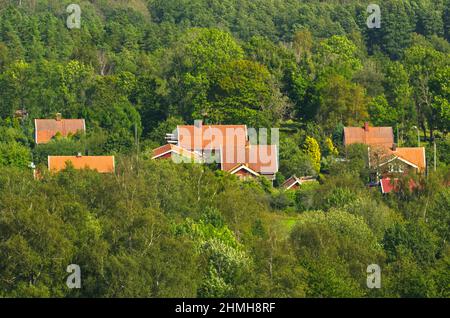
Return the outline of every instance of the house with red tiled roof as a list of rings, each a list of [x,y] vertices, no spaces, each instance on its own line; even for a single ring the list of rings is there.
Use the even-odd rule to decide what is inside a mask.
[[[392,127],[372,127],[366,122],[363,127],[344,127],[344,145],[347,146],[353,144],[365,144],[369,146],[378,146],[391,147],[394,142],[394,136]]]
[[[154,150],[152,159],[169,158],[174,154],[182,155],[193,158],[201,157],[200,161],[207,163],[216,163],[220,165],[221,170],[225,171],[238,176],[243,179],[259,176],[263,176],[273,181],[278,170],[278,150],[276,145],[252,145],[249,140],[248,130],[246,125],[205,125],[200,121],[196,121],[194,125],[179,125],[173,134],[166,134],[167,144]]]
[[[398,147],[394,144],[391,148],[381,147],[375,147],[369,148],[369,164],[372,168],[376,169],[378,174],[383,177],[393,176],[400,174],[407,174],[412,170],[418,173],[422,173],[426,171],[426,162],[425,147]]]
[[[311,176],[308,176],[299,178],[294,175],[289,178],[285,180],[285,181],[281,186],[283,189],[288,190],[295,190],[299,188],[302,184],[309,182],[315,182],[316,180],[316,178]]]
[[[426,164],[425,147],[397,147],[392,149],[389,149],[386,157],[381,160],[385,161],[381,163],[380,166],[387,166],[386,172],[396,172],[403,173],[408,172],[408,170],[412,169],[420,173],[425,172],[426,168]]]
[[[62,119],[60,114],[57,114],[56,119],[35,119],[35,140],[36,144],[43,144],[47,143],[54,137],[58,134],[65,137],[75,134],[78,132],[85,132],[86,130],[85,119]]]
[[[421,147],[397,147],[394,141],[394,136],[392,127],[372,127],[366,122],[363,127],[344,127],[344,145],[347,146],[353,144],[364,144],[368,146],[369,160],[369,165],[372,170],[371,175],[372,182],[379,183],[381,179],[389,178],[394,180],[401,175],[407,174],[412,170],[418,173],[426,172],[426,167],[425,148]]]
[[[244,169],[249,172],[248,169],[257,173],[257,175],[266,176],[269,180],[274,180],[275,174],[278,170],[278,153],[276,145],[250,145],[249,143],[243,148],[226,146],[222,148],[223,152],[221,154],[221,169],[232,174],[242,173]],[[231,149],[232,151],[227,151]]]
[[[426,172],[426,162],[425,147],[398,147],[394,144],[391,148],[381,147],[375,147],[369,148],[369,165],[372,169],[372,179],[380,185],[382,193],[388,193],[393,191],[397,191],[397,182],[400,177],[410,174],[411,172],[420,173]],[[410,183],[410,189],[414,188],[414,182],[411,178],[412,186]]]
[[[65,169],[69,166],[73,167],[75,169],[80,170],[85,169],[94,170],[100,173],[115,173],[115,160],[114,156],[86,156],[78,155],[76,156],[48,156],[48,168],[50,172],[59,172]]]

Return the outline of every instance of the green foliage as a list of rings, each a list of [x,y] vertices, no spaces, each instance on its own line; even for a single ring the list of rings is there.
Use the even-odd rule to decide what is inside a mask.
[[[368,118],[367,107],[367,98],[362,87],[347,80],[341,75],[329,75],[331,76],[324,77],[317,85],[319,99],[317,112],[315,116],[318,122],[323,125],[326,129],[330,130],[340,123],[342,123],[347,126],[356,125]]]
[[[219,211],[215,209],[206,208],[203,216],[198,224],[189,219],[187,219],[185,224],[177,227],[177,233],[187,235],[195,242],[197,253],[202,256],[205,266],[204,276],[198,290],[198,297],[231,297],[238,294],[239,284],[245,281],[250,269],[251,261],[245,252],[242,245],[236,239],[233,232],[225,225]]]
[[[280,142],[280,171],[286,179],[290,177],[290,176],[295,175],[299,177],[304,176],[316,175],[318,170],[315,170],[313,163],[312,158],[299,148],[299,144],[295,142],[293,138],[282,138]]]
[[[201,108],[213,122],[232,123],[247,123],[253,127],[268,127],[270,124],[275,123],[284,116],[286,105],[269,72],[264,66],[254,62],[243,60],[238,60],[225,64],[215,73],[211,89],[208,95],[213,95],[210,105],[210,109]],[[197,117],[203,113],[197,112]]]
[[[420,264],[430,264],[435,260],[435,256],[437,252],[436,238],[429,231],[427,227],[422,223],[410,223],[403,224],[396,224],[391,228],[386,231],[383,241],[383,244],[387,253],[388,261],[394,261],[402,255],[402,253],[406,251],[411,252],[416,262]]]
[[[307,268],[311,267],[310,286],[310,296],[319,297],[355,297],[364,295],[362,287],[364,282],[360,274],[370,262],[380,264],[383,260],[383,253],[372,232],[363,219],[339,210],[333,210],[327,213],[316,211],[305,212],[300,217],[296,226],[293,230],[290,238],[299,259]],[[318,275],[323,275],[320,279]]]
[[[387,126],[394,127],[396,124],[396,120],[399,118],[394,108],[390,107],[384,95],[380,95],[373,99],[369,105],[369,114],[373,121],[373,126]]]
[[[414,20],[413,5],[412,1],[402,1],[390,0],[383,3],[382,23],[382,27],[378,29],[366,29],[365,31],[368,37],[369,48],[375,51],[379,49],[388,54],[391,58],[396,59],[400,58],[403,54],[404,48],[409,46],[411,41],[411,33],[414,29],[415,22]]]
[[[368,155],[367,146],[362,144],[352,144],[345,148],[345,159],[340,158],[332,163],[329,170],[331,175],[342,175],[353,176],[353,182],[363,181],[364,182],[369,182],[369,175],[370,171],[368,161]]]
[[[331,156],[336,157],[339,155],[339,151],[338,150],[333,143],[332,139],[328,137],[325,140],[325,146],[326,146],[325,150],[325,154]]]
[[[21,144],[16,142],[9,143],[0,143],[0,166],[11,166],[25,168],[31,163],[31,155],[29,149]]]
[[[411,254],[406,254],[394,263],[388,265],[386,273],[387,280],[386,287],[389,291],[389,296],[394,297],[418,298],[431,297],[436,297],[434,281],[430,275],[426,272],[424,273],[418,265]]]
[[[410,75],[412,84],[414,88],[414,97],[418,110],[419,123],[424,131],[426,126],[430,131],[430,138],[433,137],[433,131],[436,129],[447,129],[448,125],[449,112],[448,97],[449,70],[448,55],[437,51],[432,48],[420,46],[414,46],[405,51],[405,63]]]
[[[179,124],[180,125],[184,124],[184,122],[181,118],[175,117],[169,117],[168,119],[162,122],[154,129],[150,135],[151,140],[155,141],[156,142],[160,145],[162,145],[166,143],[166,139],[165,138],[167,133],[173,133]]]
[[[231,297],[236,296],[236,290],[241,282],[245,281],[250,269],[250,261],[244,251],[228,246],[225,242],[214,239],[206,241],[202,247],[203,256],[208,259],[208,263],[207,267],[208,271],[204,280],[198,292],[199,297],[207,297],[211,298],[216,297]]]
[[[324,40],[320,45],[318,57],[320,61],[319,64],[323,69],[322,73],[334,73],[339,74],[350,80],[354,73],[362,68],[361,61],[356,57],[357,49],[355,44],[350,41],[346,36],[333,36],[328,39]]]
[[[379,240],[384,236],[385,232],[397,222],[401,222],[402,220],[401,215],[381,202],[377,200],[377,198],[368,197],[363,194],[356,197],[353,196],[351,200],[347,202],[343,205],[342,209],[354,215],[361,216],[372,230]]]
[[[288,211],[290,207],[291,208],[295,206],[295,192],[291,191],[279,191],[281,192],[274,193],[272,197],[271,198],[271,207],[276,210],[281,210]]]
[[[315,194],[316,192],[320,187],[319,183],[315,182],[313,182],[304,184],[296,191],[295,196],[296,206],[298,211],[302,211],[313,210],[316,208],[315,199]]]
[[[310,158],[312,162],[313,166],[317,173],[320,171],[321,154],[319,145],[316,140],[312,137],[307,136],[303,147],[306,153]]]

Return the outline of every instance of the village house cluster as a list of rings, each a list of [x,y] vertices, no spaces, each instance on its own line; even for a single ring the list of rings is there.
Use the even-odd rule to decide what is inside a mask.
[[[277,145],[271,144],[263,144],[255,145],[250,142],[248,130],[246,125],[203,125],[202,121],[196,121],[194,125],[179,125],[173,133],[167,133],[166,138],[168,143],[153,150],[153,154],[152,159],[166,159],[170,158],[176,162],[183,161],[190,161],[204,163],[214,163],[219,165],[221,170],[225,171],[237,176],[242,179],[252,178],[261,176],[273,181],[279,168]]]
[[[67,137],[81,132],[86,133],[86,125],[84,119],[63,119],[59,112],[54,119],[35,119],[35,144],[45,144],[49,142],[56,136]],[[48,169],[52,172],[58,172],[65,169],[69,165],[76,169],[89,169],[98,171],[100,173],[115,173],[115,160],[114,156],[84,156],[80,153],[73,156],[48,156]],[[34,169],[34,175],[37,176],[38,172]]]
[[[247,125],[205,125],[200,121],[196,121],[194,125],[178,125],[174,132],[166,134],[166,144],[153,150],[152,159],[170,159],[176,162],[186,162],[208,164],[216,164],[220,169],[238,177],[243,180],[258,177],[264,177],[273,182],[279,169],[278,149],[276,144],[255,144],[250,141]],[[370,170],[372,171],[370,178],[372,183],[380,186],[382,194],[395,191],[400,176],[405,175],[413,171],[417,173],[424,173],[426,169],[425,147],[397,147],[394,141],[393,127],[372,127],[366,122],[363,127],[344,127],[344,147],[354,144],[367,144]],[[46,144],[56,136],[67,137],[86,130],[85,119],[64,119],[58,113],[54,119],[35,119],[35,144]],[[48,169],[52,172],[57,172],[65,169],[69,163],[74,169],[88,169],[95,170],[101,173],[115,173],[115,156],[86,156],[79,154],[72,156],[48,156]],[[294,175],[287,179],[280,187],[286,190],[294,190],[309,182],[315,182],[316,178],[309,176],[298,177]],[[414,182],[409,187],[414,188]]]
[[[276,145],[254,145],[249,142],[247,126],[243,125],[203,125],[200,120],[194,125],[179,125],[174,132],[166,135],[167,144],[153,150],[153,159],[171,159],[177,162],[198,162],[203,163],[214,162],[220,165],[221,169],[237,176],[242,179],[264,176],[273,181],[278,170],[278,150]],[[423,173],[426,168],[425,147],[398,147],[394,142],[394,136],[392,127],[372,127],[366,122],[363,127],[344,127],[344,145],[348,146],[352,144],[367,144],[370,170],[376,171],[371,175],[371,179],[375,184],[380,185],[382,193],[388,193],[395,190],[399,177],[407,174],[412,170],[418,173]],[[287,179],[280,187],[289,190],[297,189],[303,184],[316,181],[316,178],[309,176],[298,177],[294,175]],[[415,184],[411,184],[412,189]]]
[[[394,141],[393,127],[372,127],[366,122],[363,127],[344,127],[344,145],[348,146],[352,144],[363,144],[367,145],[368,149],[369,166],[372,172],[370,176],[372,183],[379,185],[383,194],[395,191],[400,177],[408,174],[412,171],[419,173],[424,173],[426,169],[425,147],[398,147]],[[415,186],[411,179],[409,186],[412,190]]]

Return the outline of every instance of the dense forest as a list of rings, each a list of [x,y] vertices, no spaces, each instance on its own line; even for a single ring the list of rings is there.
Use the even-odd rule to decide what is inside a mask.
[[[0,297],[450,297],[450,135],[450,0],[380,0],[381,28],[367,28],[368,2],[355,0],[90,0],[0,0]],[[280,128],[280,169],[273,186],[265,179],[243,181],[211,166],[151,160],[152,149],[165,143],[164,136],[179,124],[192,124],[196,118],[204,122]],[[426,150],[428,168],[425,174],[408,176],[421,186],[411,190],[405,178],[398,192],[383,196],[377,187],[369,187],[368,149],[361,145],[343,146],[343,126],[361,126],[366,121],[375,126],[393,126],[397,145],[417,147],[417,134]],[[57,175],[46,172],[47,155],[73,155],[78,153],[116,156],[117,171],[113,176],[69,168]],[[87,134],[55,138],[48,144],[34,145],[34,118],[53,118],[57,112],[65,118],[86,118]],[[292,175],[317,177],[317,182],[306,184],[295,191],[282,191],[279,184]],[[68,264],[79,264],[82,272],[82,289],[69,289],[66,285]],[[381,289],[368,289],[366,284],[368,264],[377,264],[382,268]],[[67,6],[73,2],[81,6],[81,28],[67,28]],[[34,180],[30,163],[42,168],[43,178]]]

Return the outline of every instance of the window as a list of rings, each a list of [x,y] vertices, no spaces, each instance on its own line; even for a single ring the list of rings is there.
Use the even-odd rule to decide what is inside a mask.
[[[399,164],[389,164],[388,167],[388,171],[391,173],[403,173],[404,171],[403,165]]]

